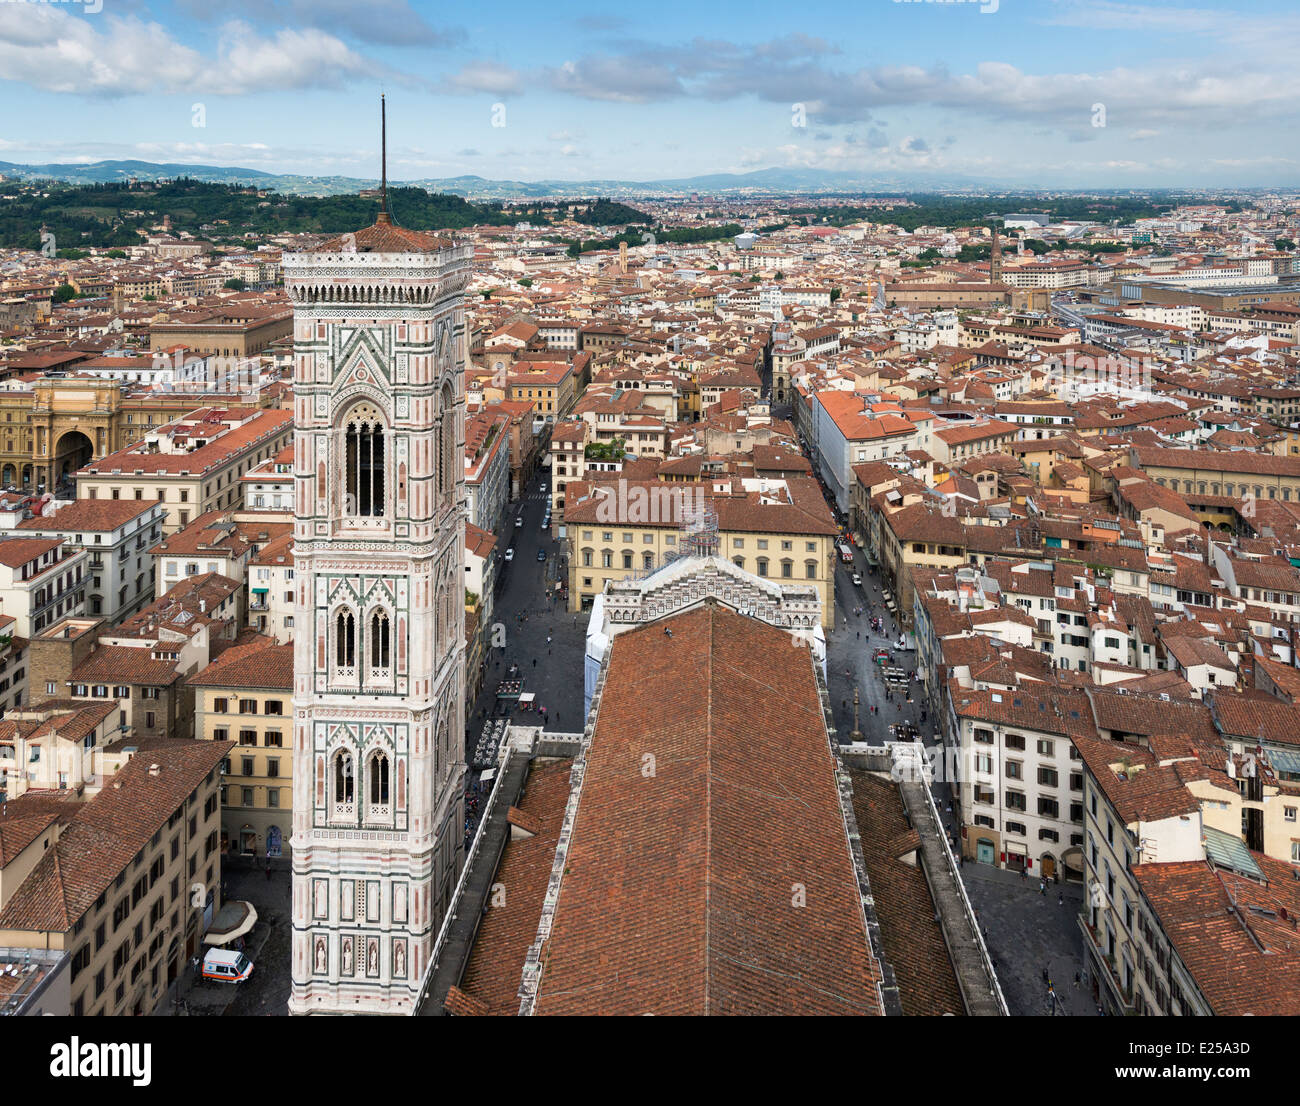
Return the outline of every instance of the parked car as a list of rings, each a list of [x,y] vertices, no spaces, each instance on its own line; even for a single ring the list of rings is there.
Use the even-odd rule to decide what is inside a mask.
[[[547,556],[545,549],[539,549],[537,553],[537,560],[540,562],[544,562]]]
[[[513,547],[509,547],[505,552],[504,557],[505,562],[511,562],[514,557],[514,552]]]

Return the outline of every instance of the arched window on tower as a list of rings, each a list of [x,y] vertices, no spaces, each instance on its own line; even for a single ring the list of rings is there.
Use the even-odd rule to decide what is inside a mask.
[[[351,753],[345,750],[340,750],[334,754],[331,773],[333,789],[332,800],[334,818],[349,818],[355,816],[355,779],[354,762]]]
[[[345,673],[355,670],[356,662],[356,627],[355,616],[351,608],[343,607],[337,612],[335,624],[335,667],[338,672]]]
[[[385,423],[379,412],[370,404],[362,403],[351,408],[344,420],[345,449],[344,454],[344,493],[343,512],[345,516],[358,518],[381,517],[385,514]]]
[[[440,456],[438,460],[438,486],[442,505],[449,505],[456,484],[455,468],[457,431],[455,398],[451,385],[444,385],[441,396],[441,418],[439,426],[439,436]]]
[[[376,610],[371,617],[369,629],[370,666],[372,673],[386,675],[391,671],[391,625],[387,611]]]
[[[390,789],[390,771],[388,755],[382,752],[374,752],[367,761],[368,805],[367,813],[370,818],[379,817],[387,817],[391,812]]]

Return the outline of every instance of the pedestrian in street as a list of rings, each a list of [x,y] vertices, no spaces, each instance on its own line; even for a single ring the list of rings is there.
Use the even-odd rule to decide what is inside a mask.
[[[533,657],[533,667],[536,667],[537,663],[537,659]]]
[[[271,880],[272,872],[272,868],[270,858],[268,857],[266,862],[265,873],[267,881]]]
[[[1063,893],[1058,892],[1058,905],[1064,906]]]
[[[1045,897],[1046,881],[1040,878],[1040,895]]]
[[[1023,881],[1027,879],[1027,873],[1025,869],[1021,867],[1020,873]]]

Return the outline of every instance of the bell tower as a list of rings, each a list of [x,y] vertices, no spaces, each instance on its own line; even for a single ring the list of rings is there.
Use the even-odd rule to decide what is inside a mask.
[[[471,251],[446,237],[398,227],[388,210],[385,163],[380,211],[374,224],[283,258],[285,285],[294,307],[295,421],[295,647],[293,763],[292,1013],[411,1013],[463,860],[464,678],[463,294]]]

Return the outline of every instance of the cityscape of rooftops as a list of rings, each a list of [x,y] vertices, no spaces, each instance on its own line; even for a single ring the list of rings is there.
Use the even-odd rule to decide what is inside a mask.
[[[456,7],[416,1],[11,0],[0,5],[0,1005],[6,1016],[152,1016],[147,1030],[93,1032],[28,1021],[18,1086],[91,1076],[133,1087],[193,1085],[194,1040],[178,1017],[287,1016],[291,1042],[304,1016],[1017,1016],[1048,1069],[1120,1082],[1251,1080],[1271,1023],[1199,1022],[1192,1031],[1138,1018],[1300,1016],[1300,85],[1300,14],[1288,0],[917,0],[603,9],[584,1]]]

